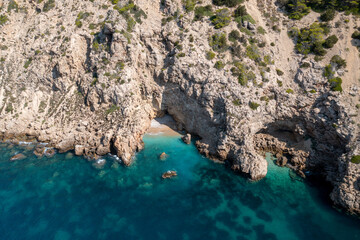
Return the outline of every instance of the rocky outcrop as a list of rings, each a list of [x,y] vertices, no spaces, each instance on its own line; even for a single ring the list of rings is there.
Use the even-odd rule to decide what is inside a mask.
[[[10,161],[15,161],[25,159],[26,157],[24,154],[20,153],[18,154],[17,154],[10,158]]]
[[[177,176],[177,172],[176,171],[172,171],[170,170],[162,174],[162,179],[172,178]]]
[[[182,141],[183,139],[184,143],[189,144],[191,143],[191,135],[189,134],[185,134],[187,135],[182,136]]]
[[[1,140],[29,138],[44,142],[62,152],[74,150],[76,155],[83,155],[96,159],[108,153],[116,154],[125,165],[130,165],[135,152],[143,148],[142,138],[154,117],[167,113],[173,116],[177,123],[178,130],[184,130],[190,134],[185,136],[185,142],[190,143],[192,135],[200,138],[195,145],[206,157],[222,162],[228,161],[234,170],[243,173],[253,180],[260,180],[267,175],[267,162],[261,153],[268,152],[279,154],[278,165],[294,168],[300,175],[309,170],[323,174],[334,186],[332,197],[335,203],[355,212],[359,211],[357,181],[360,174],[357,170],[357,166],[349,162],[358,145],[359,131],[356,103],[359,69],[352,66],[353,75],[338,71],[334,75],[343,75],[344,89],[342,93],[331,91],[329,82],[323,75],[324,69],[335,52],[350,62],[357,62],[359,57],[352,54],[357,49],[349,44],[351,39],[346,28],[331,29],[343,36],[333,51],[317,62],[311,54],[305,59],[294,51],[294,44],[285,32],[292,27],[304,27],[313,19],[290,21],[280,12],[273,1],[269,1],[266,9],[261,9],[254,0],[246,1],[245,6],[254,21],[233,22],[218,30],[205,18],[194,22],[194,11],[186,11],[181,0],[145,1],[134,1],[136,7],[125,1],[116,1],[118,6],[100,7],[111,2],[102,0],[72,2],[71,6],[63,1],[56,1],[54,8],[44,9],[44,2],[25,1],[18,4],[23,11],[7,11],[8,2],[1,3],[0,14],[6,14],[9,20],[0,26],[1,41],[0,46],[0,116]],[[231,42],[227,40],[230,32],[240,27],[239,38]],[[223,37],[228,45],[222,46],[218,39]],[[355,26],[357,20],[348,19],[349,25]],[[211,4],[211,0],[204,0],[199,5]],[[36,154],[43,155],[43,149],[36,149]],[[271,19],[278,19],[276,27]],[[340,23],[345,21],[339,13]]]

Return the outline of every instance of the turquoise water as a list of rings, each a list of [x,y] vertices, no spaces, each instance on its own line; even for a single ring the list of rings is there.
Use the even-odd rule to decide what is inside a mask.
[[[269,159],[269,172],[267,177],[259,182],[253,183],[235,174],[224,165],[215,163],[199,155],[194,145],[186,145],[177,137],[145,136],[145,150],[137,154],[134,164],[130,167],[124,167],[116,162],[111,156],[106,157],[106,164],[102,169],[83,158],[65,154],[58,154],[51,158],[38,159],[32,155],[30,149],[5,145],[0,145],[0,239],[10,240],[19,239],[53,239],[57,240],[78,239],[277,239],[360,239],[360,220],[338,212],[330,206],[325,194],[319,188],[290,177],[289,169],[276,167]],[[30,158],[10,163],[9,158],[16,153],[25,151]],[[162,180],[160,175],[168,170],[177,170],[178,178]],[[169,156],[166,161],[159,160],[159,155],[165,151]]]

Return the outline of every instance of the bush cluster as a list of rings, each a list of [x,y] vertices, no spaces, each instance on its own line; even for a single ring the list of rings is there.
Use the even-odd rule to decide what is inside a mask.
[[[334,10],[340,11],[344,11],[349,14],[351,13],[356,14],[360,14],[360,0],[278,0],[278,3],[283,6],[285,6],[289,18],[297,20],[301,18],[309,13],[311,9],[318,12],[323,12],[321,16],[320,15],[321,20],[326,21],[331,21],[335,17],[336,11]]]
[[[195,12],[194,21],[196,21],[200,20],[205,17],[207,17],[205,16],[209,17],[213,15],[212,8],[212,6],[211,5],[207,5],[205,6],[200,6],[195,8]]]
[[[333,35],[324,40],[325,35],[327,35],[329,31],[329,27],[325,24],[313,23],[308,27],[300,29],[294,28],[289,31],[289,36],[293,38],[297,42],[295,47],[298,53],[305,55],[312,53],[319,56],[323,56],[327,53],[324,47],[329,48],[333,47],[336,42],[338,41],[337,36]]]
[[[224,6],[224,5],[228,7],[234,7],[243,2],[245,0],[213,0],[213,4],[219,6]]]
[[[228,47],[227,42],[227,38],[225,33],[215,33],[215,34],[211,36],[209,40],[209,44],[212,48],[214,51],[219,52],[224,52]]]
[[[229,25],[231,21],[231,17],[229,9],[225,8],[224,8],[216,11],[214,17],[213,15],[210,19],[215,28],[215,29],[219,29]]]

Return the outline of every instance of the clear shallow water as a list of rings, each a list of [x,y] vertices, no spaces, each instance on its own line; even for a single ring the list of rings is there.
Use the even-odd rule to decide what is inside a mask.
[[[29,158],[11,163],[8,158],[25,148],[0,146],[0,239],[12,240],[17,239],[53,239],[57,240],[78,239],[287,239],[360,239],[360,221],[356,219],[337,212],[330,206],[319,189],[291,178],[288,169],[276,167],[270,160],[268,176],[260,182],[252,183],[232,172],[223,165],[217,164],[199,155],[193,145],[186,145],[177,137],[145,136],[145,149],[137,155],[134,165],[126,168],[118,164],[110,157],[106,158],[107,162],[103,169],[98,169],[85,159],[67,154],[58,154],[50,159],[45,158],[39,159],[28,153]],[[177,170],[178,178],[162,180],[160,175],[167,170]],[[165,151],[170,157],[164,161],[159,160],[159,155]]]

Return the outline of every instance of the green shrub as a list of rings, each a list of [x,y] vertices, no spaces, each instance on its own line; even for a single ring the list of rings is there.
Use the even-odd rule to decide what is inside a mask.
[[[208,51],[206,55],[206,58],[209,60],[211,60],[215,58],[215,53],[211,51]]]
[[[204,16],[210,17],[212,14],[213,16],[212,7],[211,5],[207,5],[205,6],[196,7],[195,9],[195,13],[194,20],[196,21],[200,20],[204,17],[206,17]]]
[[[177,58],[185,57],[185,53],[179,53],[178,55],[177,53]]]
[[[261,60],[260,54],[259,50],[256,45],[252,44],[246,47],[246,56],[255,61],[256,62],[260,62]]]
[[[264,35],[266,32],[264,28],[260,26],[258,27],[257,28],[257,32],[260,34]]]
[[[355,39],[356,39],[360,40],[360,32],[359,31],[355,31],[352,35],[351,37]]]
[[[290,0],[286,5],[286,9],[288,13],[288,17],[291,19],[298,20],[310,13],[310,7],[307,6],[305,2],[305,0]]]
[[[285,73],[279,69],[276,69],[276,72],[278,76],[281,76]]]
[[[209,44],[212,48],[214,51],[218,52],[222,52],[226,51],[228,47],[227,42],[226,34],[224,33],[215,33],[215,34],[211,36],[209,40]]]
[[[24,67],[26,69],[29,67],[32,62],[32,58],[30,58],[25,62]]]
[[[19,8],[17,2],[14,0],[9,0],[8,7],[8,12],[12,12],[10,11],[15,10],[17,12]]]
[[[234,7],[243,2],[245,0],[213,0],[213,4],[218,6],[222,6],[224,5],[228,7]]]
[[[359,164],[360,162],[360,155],[355,155],[351,158],[351,162],[357,164]]]
[[[216,69],[220,70],[224,68],[225,66],[225,64],[221,61],[217,61],[214,66]]]
[[[196,0],[183,0],[184,7],[186,11],[186,12],[190,12],[194,10],[196,4]]]
[[[238,99],[234,100],[231,102],[236,106],[240,106],[241,105],[241,101]]]
[[[0,26],[4,24],[8,21],[8,17],[5,15],[0,15]]]
[[[331,90],[333,91],[337,91],[342,92],[342,88],[341,83],[342,85],[342,79],[339,77],[335,77],[337,78],[333,78],[329,80]]]
[[[312,65],[309,64],[311,63],[305,62],[301,64],[300,67],[301,68],[308,68]]]
[[[245,7],[245,6],[242,5],[238,7],[234,12],[234,16],[235,18],[240,17],[244,17],[242,16],[248,15],[247,11]]]
[[[234,42],[239,40],[240,38],[240,32],[236,30],[232,30],[229,34],[228,36],[228,40]]]
[[[255,102],[250,101],[249,103],[249,107],[253,110],[255,110],[261,105]]]
[[[55,0],[49,0],[46,2],[45,3],[43,7],[43,12],[47,12],[54,8],[55,6]]]
[[[106,114],[110,114],[114,112],[119,110],[121,108],[119,107],[114,104],[113,105],[112,104],[110,108],[106,110]]]
[[[328,79],[332,78],[335,73],[332,71],[332,67],[331,64],[329,64],[325,66],[323,76],[327,78]]]
[[[315,54],[316,55],[321,56],[325,56],[327,52],[326,51],[324,48],[322,43],[320,42],[316,42],[316,44],[315,42],[311,48],[311,52]]]
[[[344,58],[343,60],[339,55],[334,55],[331,59],[330,61],[331,65],[335,65],[336,67],[336,69],[345,68],[347,64]]]
[[[293,90],[289,88],[289,89],[286,90],[286,93],[291,94],[295,92]]]
[[[231,21],[230,11],[226,8],[224,8],[216,11],[214,16],[210,18],[212,23],[215,27],[215,29],[219,29],[229,25]]]
[[[326,38],[324,43],[323,44],[324,47],[327,48],[332,48],[338,41],[338,37],[337,39],[336,35],[332,35],[330,36],[327,38]]]
[[[328,9],[323,13],[321,14],[320,19],[323,21],[330,21],[334,19],[336,12],[334,9]]]
[[[296,40],[296,45],[295,47],[298,53],[300,53],[306,55],[312,52],[313,53],[317,55],[322,56],[326,54],[326,52],[323,47],[322,45],[324,41],[324,36],[327,31],[327,26],[325,25],[321,25],[318,23],[313,23],[309,27],[303,28],[299,30],[295,28],[293,28],[288,32],[289,36]]]

